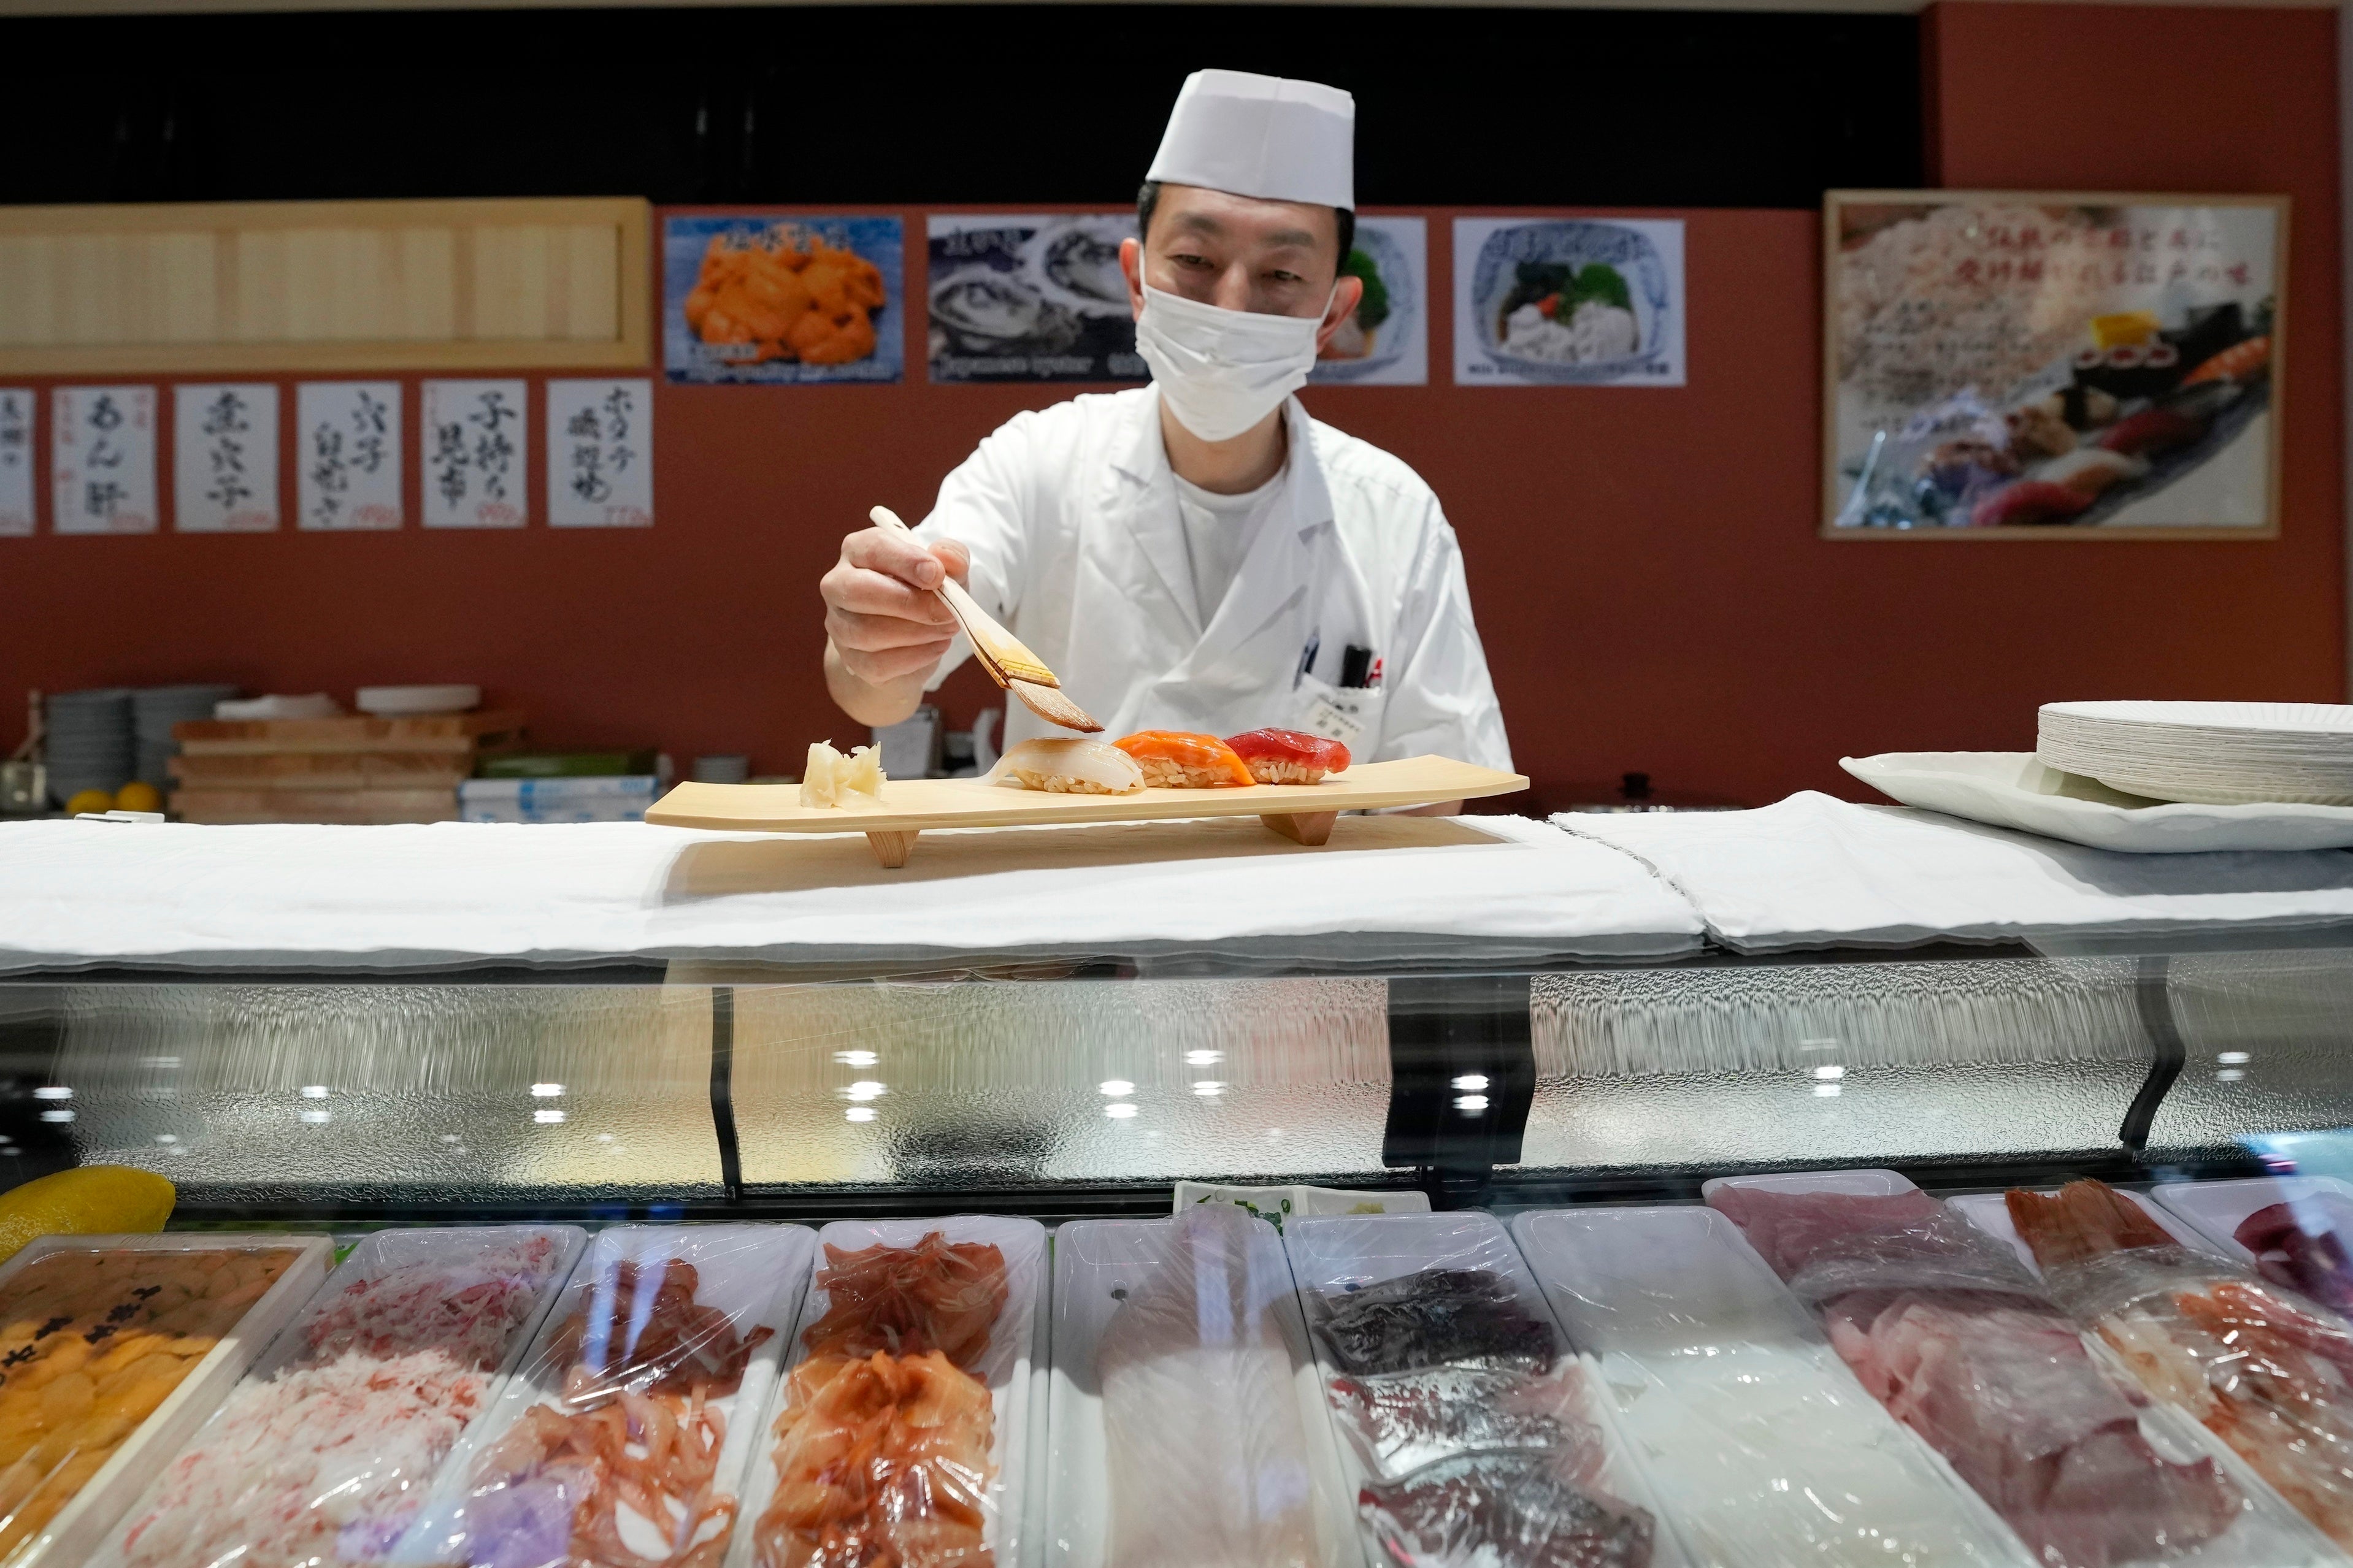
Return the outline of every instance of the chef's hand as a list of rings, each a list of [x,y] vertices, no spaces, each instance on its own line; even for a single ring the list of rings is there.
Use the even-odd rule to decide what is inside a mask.
[[[923,685],[955,635],[957,622],[934,590],[949,576],[965,583],[969,562],[964,545],[949,540],[927,545],[904,532],[875,527],[847,535],[838,562],[820,580],[828,642],[824,662],[828,689],[836,702],[856,721],[872,726],[889,725],[910,717],[921,701]]]

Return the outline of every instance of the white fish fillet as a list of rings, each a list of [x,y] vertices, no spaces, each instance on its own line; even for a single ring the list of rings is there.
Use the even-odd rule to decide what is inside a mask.
[[[1316,1560],[1306,1443],[1293,1391],[1291,1357],[1271,1308],[1291,1288],[1268,1267],[1251,1273],[1250,1228],[1264,1223],[1226,1205],[1201,1205],[1171,1221],[1167,1261],[1124,1304],[1104,1330],[1098,1352],[1111,1498],[1108,1568],[1309,1568]]]

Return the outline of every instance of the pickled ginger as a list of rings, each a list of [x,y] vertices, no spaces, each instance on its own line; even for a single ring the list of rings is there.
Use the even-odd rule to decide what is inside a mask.
[[[845,804],[844,795],[861,795],[879,805],[881,785],[885,781],[878,746],[859,746],[846,757],[825,741],[811,743],[800,787],[799,803],[803,807],[837,807]]]

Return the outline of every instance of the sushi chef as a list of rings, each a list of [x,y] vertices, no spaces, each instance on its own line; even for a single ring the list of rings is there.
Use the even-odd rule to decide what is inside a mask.
[[[872,528],[849,534],[820,585],[827,610],[826,676],[832,697],[853,719],[877,727],[903,720],[972,650],[932,588],[952,575],[1057,672],[1067,693],[1116,736],[1146,727],[1230,734],[1273,725],[1341,739],[1363,761],[1434,753],[1506,770],[1509,744],[1472,611],[1458,542],[1429,485],[1398,458],[1311,418],[1297,398],[1321,348],[1355,313],[1363,285],[1340,270],[1354,238],[1353,97],[1316,83],[1203,69],[1185,82],[1139,197],[1140,236],[1120,252],[1150,385],[1018,414],[944,480],[933,510],[913,537]],[[1007,742],[1061,732],[1010,704]]]

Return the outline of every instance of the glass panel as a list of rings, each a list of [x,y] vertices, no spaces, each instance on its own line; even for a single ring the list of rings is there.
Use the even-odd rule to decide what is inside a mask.
[[[65,1120],[79,1162],[143,1165],[180,1184],[185,1206],[304,1202],[460,1204],[560,1193],[568,1200],[682,1198],[720,1193],[718,1153],[709,1108],[711,1007],[707,990],[680,987],[143,984],[58,988],[60,1035],[47,1113]]]
[[[1961,1161],[2109,1150],[2151,1058],[2136,1008],[2136,959],[1958,960],[1556,973],[1535,977],[1530,1005],[1538,1081],[1523,1152],[1523,1168],[1713,1173],[1746,1166]]]
[[[2177,956],[2168,961],[2168,994],[2185,1053],[2184,1068],[2151,1129],[2150,1158],[2218,1157],[2240,1152],[2240,1140],[2257,1134],[2343,1127],[2353,1122],[2353,1065],[2346,1052],[2353,1035],[2353,952],[2318,950]]]
[[[1061,981],[741,987],[734,993],[734,1105],[746,1183],[817,1185],[907,1183],[944,1189],[1052,1184],[1376,1173],[1388,1104],[1387,984],[1379,980],[1318,979],[1271,981]]]

